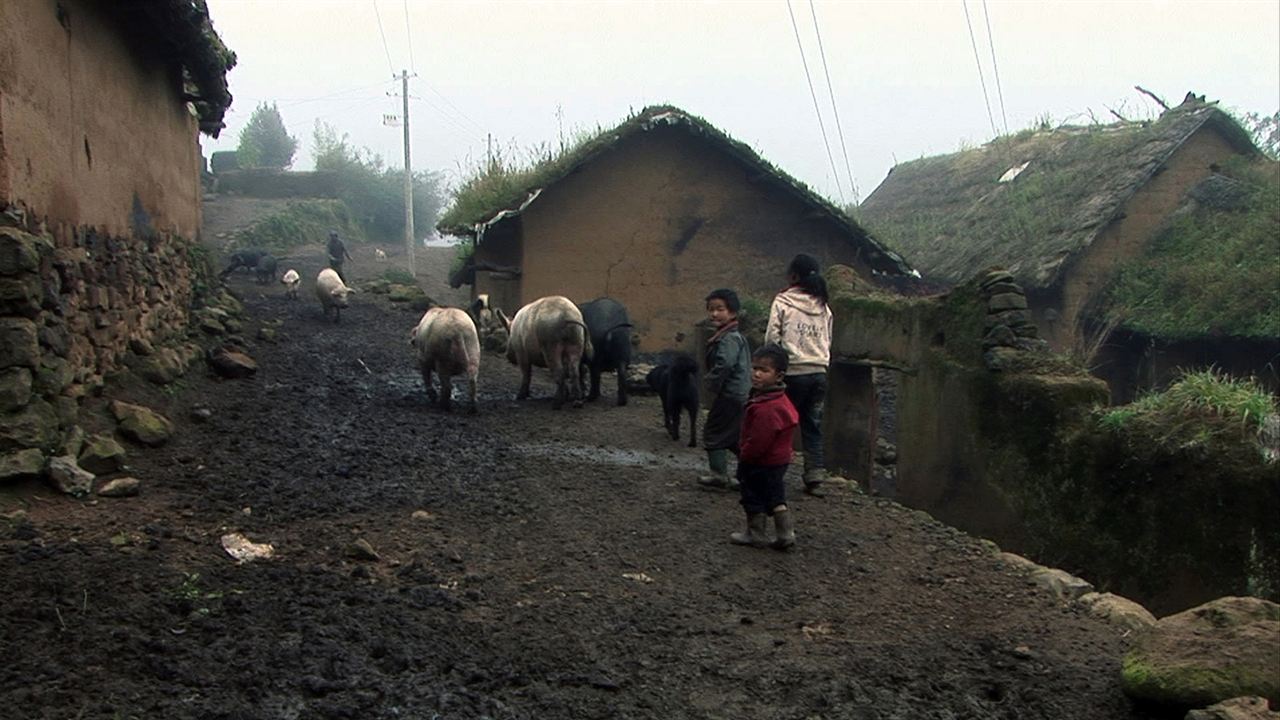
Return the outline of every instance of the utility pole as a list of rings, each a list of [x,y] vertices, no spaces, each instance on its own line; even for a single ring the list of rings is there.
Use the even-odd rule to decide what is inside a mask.
[[[416,278],[415,257],[414,225],[410,144],[408,77],[407,70],[402,70],[403,128],[404,156],[404,171],[405,237],[409,271]]]
[[[487,165],[486,167],[487,171],[492,171],[493,167],[492,144],[492,134],[487,132],[487,151],[486,155],[487,159]]]

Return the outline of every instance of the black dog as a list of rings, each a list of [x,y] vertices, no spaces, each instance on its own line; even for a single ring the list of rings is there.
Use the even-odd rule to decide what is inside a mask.
[[[676,355],[666,364],[660,365],[649,372],[645,382],[660,396],[662,403],[664,424],[672,439],[679,440],[680,430],[680,414],[682,409],[687,412],[689,421],[689,447],[696,447],[696,420],[699,404],[699,396],[697,382],[697,362],[687,355]]]
[[[262,250],[248,249],[237,251],[230,256],[228,266],[219,274],[218,278],[224,280],[229,276],[237,269],[243,268],[255,271],[259,261],[266,253]]]

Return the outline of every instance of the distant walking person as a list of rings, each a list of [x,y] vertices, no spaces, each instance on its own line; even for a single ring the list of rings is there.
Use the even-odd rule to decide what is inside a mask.
[[[330,230],[327,248],[327,252],[329,265],[346,284],[346,278],[343,272],[343,265],[345,260],[352,259],[344,244],[340,239],[336,230]]]
[[[821,423],[827,387],[827,367],[829,362],[833,320],[828,304],[828,290],[817,260],[808,254],[797,254],[787,268],[788,287],[774,297],[765,336],[765,343],[776,343],[785,349],[789,357],[789,368],[786,375],[786,394],[798,412],[804,459],[803,479],[805,493],[817,497],[826,495],[821,485],[827,478],[824,459]]]

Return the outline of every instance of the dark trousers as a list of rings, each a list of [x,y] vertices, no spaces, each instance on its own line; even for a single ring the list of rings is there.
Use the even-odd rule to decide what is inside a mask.
[[[713,401],[706,420],[703,425],[703,433],[704,447],[708,450],[725,449],[737,453],[742,418],[744,413],[745,401],[725,395],[717,395]]]
[[[346,281],[343,271],[343,259],[336,260],[332,257],[329,257],[329,266],[337,273],[345,285]]]
[[[786,496],[784,476],[790,464],[765,466],[746,463],[739,463],[737,467],[737,476],[740,486],[741,503],[748,514],[765,514],[772,515],[775,507],[786,504]]]
[[[806,468],[825,468],[821,427],[823,411],[827,389],[827,376],[825,372],[790,376],[785,378],[786,394],[798,412]]]

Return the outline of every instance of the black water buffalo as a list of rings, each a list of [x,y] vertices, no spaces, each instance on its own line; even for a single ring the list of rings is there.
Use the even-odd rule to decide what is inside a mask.
[[[617,374],[617,405],[622,406],[627,404],[626,383],[627,369],[631,361],[632,341],[631,334],[632,326],[625,307],[619,302],[610,298],[600,298],[579,306],[591,340],[592,352],[589,358],[583,358],[582,372],[590,372],[590,390],[586,399],[595,401],[600,395],[600,380],[603,372],[612,371]]]

